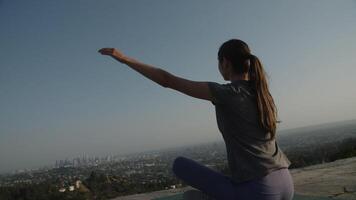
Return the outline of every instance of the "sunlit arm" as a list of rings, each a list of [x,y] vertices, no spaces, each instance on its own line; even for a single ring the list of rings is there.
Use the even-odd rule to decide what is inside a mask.
[[[125,57],[125,59],[120,61],[120,60],[116,59],[119,61],[127,65],[131,68],[138,72],[149,79],[164,87],[167,87],[167,72],[159,68],[142,63],[137,60],[134,59],[129,57]]]
[[[144,76],[164,87],[173,89],[190,96],[201,99],[207,100],[211,100],[211,95],[208,86],[207,82],[193,81],[178,77],[162,69],[142,63],[132,58],[126,57],[123,59],[121,58],[119,59],[113,56],[117,60],[127,65]]]

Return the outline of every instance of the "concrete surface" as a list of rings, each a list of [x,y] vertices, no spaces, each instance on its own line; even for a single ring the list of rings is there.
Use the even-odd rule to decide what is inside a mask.
[[[311,200],[332,199],[343,200],[341,199],[350,200],[356,200],[356,157],[343,159],[332,162],[315,165],[297,169],[290,170],[294,180],[295,190],[295,196],[294,200]],[[113,200],[146,200],[150,199],[161,200],[175,200],[182,199],[183,193],[194,188],[189,187],[180,188],[167,190],[157,191],[150,193],[138,194],[114,198]]]

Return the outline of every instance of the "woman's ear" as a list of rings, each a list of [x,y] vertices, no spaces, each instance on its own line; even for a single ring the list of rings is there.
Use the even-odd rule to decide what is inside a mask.
[[[223,64],[224,70],[230,73],[232,72],[232,64],[228,59],[224,58],[223,59]]]
[[[228,59],[224,58],[223,58],[220,64],[220,71],[224,79],[225,80],[229,80],[230,75],[232,70],[232,65],[230,61]]]
[[[222,67],[225,71],[228,67],[228,63],[229,61],[227,59],[223,57],[222,63]]]

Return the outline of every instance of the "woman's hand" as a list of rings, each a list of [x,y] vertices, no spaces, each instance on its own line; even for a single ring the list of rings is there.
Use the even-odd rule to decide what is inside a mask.
[[[118,50],[114,48],[103,48],[98,51],[98,52],[102,54],[103,55],[107,55],[111,56],[115,58],[119,61],[123,63],[125,62],[127,57],[122,53]]]

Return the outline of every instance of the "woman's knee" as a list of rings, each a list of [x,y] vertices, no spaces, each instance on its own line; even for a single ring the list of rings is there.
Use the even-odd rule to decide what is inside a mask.
[[[179,156],[176,158],[175,159],[173,163],[172,170],[176,175],[180,174],[180,173],[184,168],[184,164],[186,163],[187,159],[187,158],[180,156]]]

